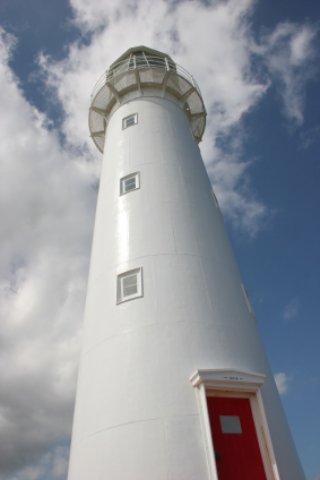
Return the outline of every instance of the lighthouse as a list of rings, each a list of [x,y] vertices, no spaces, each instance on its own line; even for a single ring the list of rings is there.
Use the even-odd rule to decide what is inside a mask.
[[[200,91],[193,77],[167,54],[142,46],[128,50],[113,63],[94,88],[89,115],[89,126],[92,139],[103,157],[94,231],[84,320],[83,343],[78,378],[68,480],[300,480],[304,477],[260,338],[254,313],[227,237],[221,212],[203,163],[198,145],[205,131],[206,111]]]

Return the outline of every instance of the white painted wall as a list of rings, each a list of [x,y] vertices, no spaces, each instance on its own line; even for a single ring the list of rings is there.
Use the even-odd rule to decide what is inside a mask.
[[[248,311],[241,288],[241,279],[225,231],[221,214],[212,197],[211,188],[199,151],[190,131],[187,117],[174,101],[165,98],[143,96],[129,101],[118,108],[111,117],[107,131],[96,217],[85,317],[84,342],[79,375],[70,463],[69,480],[209,480],[209,475],[195,392],[189,381],[190,374],[199,369],[231,368],[262,373],[268,375],[262,394],[281,480],[300,480],[304,478],[257,331],[254,317]],[[117,274],[137,267],[143,267],[144,297],[116,305]],[[135,171],[140,171],[141,188],[120,197],[120,178]],[[138,111],[138,125],[122,130],[122,118]]]

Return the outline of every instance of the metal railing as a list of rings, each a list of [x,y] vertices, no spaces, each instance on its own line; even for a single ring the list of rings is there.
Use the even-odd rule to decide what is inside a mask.
[[[189,72],[166,57],[144,56],[132,55],[131,57],[117,63],[113,64],[111,68],[104,73],[99,79],[95,85],[91,95],[92,100],[100,90],[109,82],[121,75],[122,76],[130,72],[137,70],[159,69],[164,70],[184,79],[190,84],[192,85],[201,98],[201,92],[195,80]]]

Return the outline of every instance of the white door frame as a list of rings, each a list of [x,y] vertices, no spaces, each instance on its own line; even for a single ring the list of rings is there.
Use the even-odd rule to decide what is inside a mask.
[[[260,389],[263,384],[265,379],[265,375],[259,373],[225,369],[219,369],[217,370],[197,370],[191,375],[190,380],[192,386],[196,389],[201,421],[201,427],[204,433],[205,445],[210,480],[218,480],[213,441],[210,424],[207,403],[207,396],[213,396],[244,398],[248,398],[250,403],[260,449],[267,480],[280,480],[273,448],[267,422]]]

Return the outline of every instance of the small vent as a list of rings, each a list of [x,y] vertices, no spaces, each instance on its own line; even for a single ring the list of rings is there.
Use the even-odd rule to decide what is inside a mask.
[[[117,303],[119,303],[136,298],[143,296],[142,285],[142,268],[136,268],[138,269],[131,270],[118,275],[117,282]]]
[[[241,284],[241,286],[244,298],[248,309],[251,314],[255,313],[253,311],[253,310],[249,297],[247,290],[243,284]]]
[[[138,122],[138,115],[139,114],[135,113],[123,118],[122,121],[122,129],[125,129],[132,126],[136,125]]]
[[[138,171],[134,173],[126,176],[120,179],[120,194],[122,195],[127,193],[133,190],[140,188],[140,176]]]
[[[220,208],[219,205],[217,198],[213,190],[212,191],[212,195],[215,205],[218,209]]]

